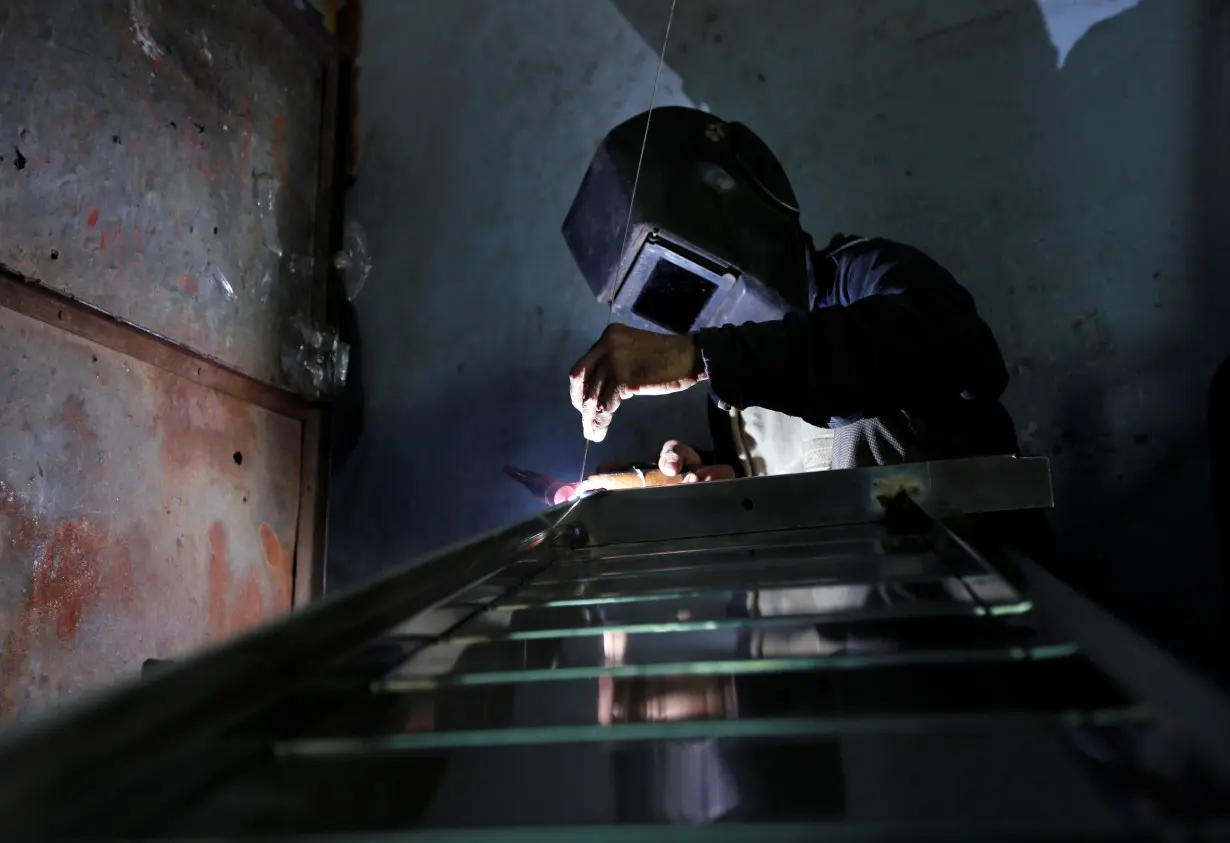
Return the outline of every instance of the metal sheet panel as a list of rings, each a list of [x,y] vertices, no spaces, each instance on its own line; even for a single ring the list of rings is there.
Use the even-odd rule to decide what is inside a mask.
[[[0,720],[34,711],[91,687],[137,672],[145,659],[173,657],[245,629],[290,608],[301,446],[301,423],[252,406],[8,310],[0,309],[0,360],[6,361],[0,432]]]
[[[278,350],[287,315],[308,305],[310,273],[291,273],[269,247],[268,231],[275,230],[286,255],[312,255],[320,113],[320,68],[269,13],[256,3],[203,4],[189,0],[135,0],[120,3],[74,0],[12,0],[0,6],[0,124],[5,130],[0,162],[0,265],[84,300],[266,380],[282,383]],[[265,221],[256,201],[261,187],[271,187],[272,212]],[[222,271],[236,296],[228,298],[213,269]]]
[[[566,525],[580,528],[589,546],[660,541],[866,523],[884,520],[886,504],[903,492],[935,516],[1048,508],[1054,505],[1047,459],[996,456],[751,478],[733,481],[607,492],[583,500],[567,517]]]

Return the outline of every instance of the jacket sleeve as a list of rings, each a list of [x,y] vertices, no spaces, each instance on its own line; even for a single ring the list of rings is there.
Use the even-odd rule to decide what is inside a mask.
[[[715,396],[736,407],[757,406],[796,416],[818,425],[856,420],[889,411],[962,400],[995,400],[1003,393],[1009,377],[992,331],[978,315],[971,295],[943,268],[914,248],[883,240],[865,240],[820,260],[835,263],[833,289],[810,312],[789,314],[782,321],[705,329],[696,335]]]

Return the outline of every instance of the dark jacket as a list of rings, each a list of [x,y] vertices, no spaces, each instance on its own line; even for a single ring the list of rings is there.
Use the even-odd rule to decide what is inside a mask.
[[[1009,378],[992,331],[977,313],[972,296],[941,266],[913,247],[882,239],[864,239],[838,236],[822,251],[809,248],[812,282],[810,310],[789,314],[781,321],[704,329],[696,335],[715,398],[723,404],[738,407],[757,406],[802,418],[812,424],[836,429],[832,468],[841,468],[968,456],[1018,453],[1014,424],[999,401]],[[716,405],[710,411],[716,462],[736,465],[728,413]]]

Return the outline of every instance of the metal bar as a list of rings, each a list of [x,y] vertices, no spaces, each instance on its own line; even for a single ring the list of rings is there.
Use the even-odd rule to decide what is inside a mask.
[[[797,717],[729,720],[711,720],[466,730],[360,737],[316,738],[278,742],[273,748],[278,757],[316,757],[411,752],[437,749],[612,742],[749,739],[805,736],[900,735],[945,731],[979,731],[993,729],[1052,728],[1117,725],[1148,720],[1149,710],[1141,705],[1092,710],[1068,710],[1047,714],[1025,713],[984,713],[892,715],[836,717]]]
[[[837,624],[856,624],[870,622],[938,618],[984,617],[988,613],[980,606],[933,604],[911,605],[878,609],[839,611],[823,614],[814,613],[743,617],[727,617],[702,620],[683,620],[635,623],[611,623],[599,625],[516,630],[499,633],[467,635],[464,631],[447,639],[452,643],[475,644],[502,641],[517,641],[593,637],[616,633],[632,635],[697,632],[727,629],[760,629]]]
[[[1060,631],[1076,640],[1085,652],[1110,675],[1139,698],[1151,702],[1188,736],[1193,747],[1209,760],[1224,784],[1230,785],[1230,699],[1224,691],[1127,626],[1022,553],[1006,547],[999,550],[1007,566],[1023,575],[1030,595],[1042,615]],[[933,515],[937,530],[986,571],[997,573],[997,569],[980,550]]]
[[[1230,786],[1230,700],[1223,690],[1191,669],[1185,667],[1174,657],[1103,610],[1030,559],[1009,551],[1012,562],[1024,573],[1029,589],[1041,611],[1053,621],[1058,629],[1076,638],[1088,653],[1108,674],[1141,699],[1151,702],[1191,739],[1191,748],[1211,762],[1223,783]]]
[[[331,260],[342,244],[345,186],[345,163],[349,130],[349,63],[339,58],[328,58],[322,62],[322,104],[320,120],[320,155],[317,173],[316,206],[314,221],[314,262],[310,311],[313,321],[337,327],[339,319],[338,308],[341,295]]]
[[[535,584],[517,597],[529,601],[550,601],[570,597],[583,598],[621,596],[679,590],[690,586],[697,589],[721,587],[744,591],[786,585],[803,586],[807,585],[860,584],[898,581],[903,578],[920,578],[941,579],[953,573],[938,556],[905,555],[876,558],[874,566],[861,557],[832,560],[794,560],[780,563],[770,562],[760,566],[721,566],[690,570],[628,575],[609,582],[605,580],[553,580]],[[982,572],[972,568],[969,573]]]
[[[301,396],[251,377],[189,347],[152,332],[94,306],[0,268],[0,306],[22,314],[249,404],[299,420],[307,419],[313,405]]]
[[[749,591],[765,592],[798,587],[791,584],[774,584],[770,586],[732,586],[720,585],[704,588],[630,594],[617,593],[599,596],[569,597],[552,598],[544,600],[520,600],[516,602],[488,604],[491,611],[516,611],[554,608],[599,606],[687,600],[709,597],[719,594],[745,593]],[[928,576],[903,576],[884,581],[888,584],[911,584],[937,582],[955,579],[946,572],[942,577]],[[832,582],[822,584],[825,586],[859,583]]]
[[[668,627],[683,629],[706,629],[708,625],[747,620],[741,615],[732,613],[729,597],[723,598],[721,592],[713,592],[709,600],[671,601],[650,600],[639,603],[611,603],[601,613],[570,607],[506,609],[489,609],[477,615],[463,630],[464,636],[492,640],[529,639],[541,634],[551,637],[561,634],[599,635],[605,632]],[[968,614],[998,616],[1021,615],[1029,612],[1032,606],[1028,601],[1013,599],[992,604],[986,609],[959,601],[946,591],[938,589],[934,594],[902,596],[894,603],[893,594],[875,593],[887,605],[870,607],[829,604],[822,609],[800,608],[792,614],[765,612],[758,608],[752,611],[753,619],[778,617],[811,618],[814,623],[863,618],[957,615]],[[420,615],[390,632],[385,640],[435,637],[480,606],[450,604]],[[761,592],[748,592],[748,596],[772,598],[778,594],[774,589]]]
[[[327,487],[329,471],[326,437],[323,430],[326,410],[317,410],[310,413],[303,424],[300,475],[300,490],[298,516],[298,529],[295,548],[292,607],[298,609],[323,595],[325,586],[327,547],[327,521],[329,501]]]
[[[128,782],[159,760],[172,758],[176,749],[220,731],[280,695],[313,672],[344,657],[411,614],[443,602],[512,565],[514,553],[529,554],[532,545],[547,552],[543,517],[531,518],[461,546],[449,548],[355,590],[318,603],[184,663],[172,664],[143,680],[107,692],[83,706],[0,736],[0,816],[5,816],[10,835],[34,832],[53,823],[65,805],[76,804],[100,782]]]
[[[1002,456],[752,478],[721,482],[603,493],[584,500],[567,519],[567,526],[580,525],[589,546],[646,541],[657,541],[874,522],[885,519],[886,504],[903,491],[930,512],[963,514],[1050,507],[1053,503],[1048,460]]]
[[[1085,710],[1123,706],[1132,701],[1086,659],[1055,659],[1038,661],[888,667],[875,670],[724,676],[621,677],[602,682],[589,680],[542,685],[533,689],[534,705],[507,705],[509,686],[451,686],[398,694],[355,695],[351,690],[314,684],[233,737],[245,739],[258,735],[278,741],[314,737],[360,737],[438,731],[585,725],[691,719],[760,718],[780,715],[816,717],[950,714],[967,711],[1002,712]],[[285,715],[290,710],[322,712],[303,727]]]
[[[437,677],[388,678],[372,682],[371,691],[379,693],[395,693],[432,689],[449,685],[486,685],[566,681],[610,677],[738,675],[833,670],[851,670],[908,665],[925,665],[1015,661],[1072,657],[1080,653],[1075,644],[1049,644],[1033,647],[1005,647],[981,650],[939,651],[751,659],[735,659],[594,667],[569,667],[460,673]]]
[[[325,49],[318,42],[319,33],[312,33],[301,13],[282,0],[266,0],[266,6],[303,40],[313,45],[322,58],[322,95],[314,238],[314,270],[309,311],[314,321],[337,328],[341,294],[332,269],[332,257],[341,247],[345,189],[345,175],[352,112],[350,108],[352,65],[339,39],[326,36]],[[332,464],[333,419],[331,410],[323,407],[306,419],[299,523],[306,534],[297,546],[294,606],[299,607],[323,595],[326,587],[327,557],[328,490]],[[302,566],[297,549],[303,548]]]
[[[716,550],[710,553],[692,552],[685,554],[653,554],[578,564],[561,563],[549,582],[564,582],[613,580],[669,573],[780,564],[809,557],[820,564],[835,560],[863,559],[869,561],[893,558],[905,554],[886,552],[880,542],[847,540],[819,546],[800,543],[759,548],[736,548]],[[929,548],[915,546],[911,550],[928,552]]]
[[[803,545],[813,546],[844,542],[878,542],[887,548],[896,548],[907,542],[935,543],[930,533],[921,535],[893,533],[882,522],[852,525],[842,525],[801,530],[787,530],[768,532],[758,532],[751,536],[742,534],[661,541],[635,542],[608,544],[596,547],[568,548],[559,561],[562,569],[577,564],[586,564],[630,558],[654,558],[685,557],[691,554],[753,549],[757,551]]]
[[[328,487],[331,467],[331,410],[322,407],[307,418],[304,425],[299,516],[300,538],[296,546],[293,604],[296,609],[321,596],[325,591],[327,556]],[[341,132],[337,61],[326,56],[322,61],[322,93],[319,154],[314,221],[313,277],[307,309],[315,323],[333,325],[328,316],[331,258],[341,239],[335,223],[336,209],[342,200],[342,187],[335,178],[339,136]],[[285,13],[300,18],[300,13],[288,8],[279,10],[274,6],[286,6],[279,0],[273,0],[266,5],[285,23]]]
[[[990,622],[985,614],[969,613],[962,616],[895,618],[854,621],[823,628],[805,621],[791,624],[754,622],[726,629],[746,629],[749,635],[712,636],[711,630],[688,630],[654,629],[621,639],[627,650],[617,663],[625,668],[695,661],[857,655],[899,655],[927,652],[960,652],[994,649],[1038,647],[1048,640],[1027,625]],[[552,638],[505,639],[492,642],[449,638],[420,648],[389,674],[389,679],[446,676],[517,670],[570,670],[576,668],[600,668],[612,664],[605,651],[605,638],[563,636]],[[866,647],[848,646],[850,638],[869,642]]]
[[[860,568],[870,568],[869,575],[874,576],[877,567],[889,567],[891,563],[937,559],[932,553],[891,554],[858,552],[858,549],[842,548],[843,552],[817,556],[815,549],[800,546],[781,549],[775,548],[760,554],[743,551],[720,552],[706,555],[694,554],[685,559],[665,562],[653,557],[638,565],[638,560],[607,568],[600,564],[588,564],[581,566],[557,566],[555,575],[538,582],[540,586],[573,583],[615,583],[651,581],[657,578],[688,573],[701,575],[719,572],[746,573],[748,583],[756,583],[758,573],[776,568],[806,567],[821,575],[857,579],[859,575],[842,573]]]

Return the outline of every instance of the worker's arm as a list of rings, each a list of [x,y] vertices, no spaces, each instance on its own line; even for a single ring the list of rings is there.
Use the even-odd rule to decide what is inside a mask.
[[[826,425],[832,419],[852,420],[895,409],[924,407],[935,401],[999,398],[1007,383],[1007,374],[996,340],[975,309],[973,299],[947,271],[915,249],[888,241],[871,239],[837,254],[835,285],[822,303],[808,313],[790,314],[781,321],[706,329],[694,336],[715,396],[734,407],[757,406],[803,418],[816,425]]]
[[[665,335],[617,324],[609,324],[598,341],[574,366],[570,373],[570,396],[573,406],[582,413],[584,435],[592,441],[602,441],[615,411],[623,400],[636,395],[662,395],[684,390],[707,378],[700,353],[691,335]]]
[[[792,314],[779,321],[706,329],[692,335],[668,336],[613,323],[570,373],[572,403],[582,413],[585,436],[600,442],[620,401],[633,395],[674,393],[709,379],[716,397],[735,407],[758,406],[799,417],[817,425],[872,416],[888,410],[915,409],[959,399],[995,400],[1007,385],[1007,373],[995,339],[977,313],[971,296],[943,268],[912,247],[875,239],[848,247],[837,255],[833,287],[810,313]]]

